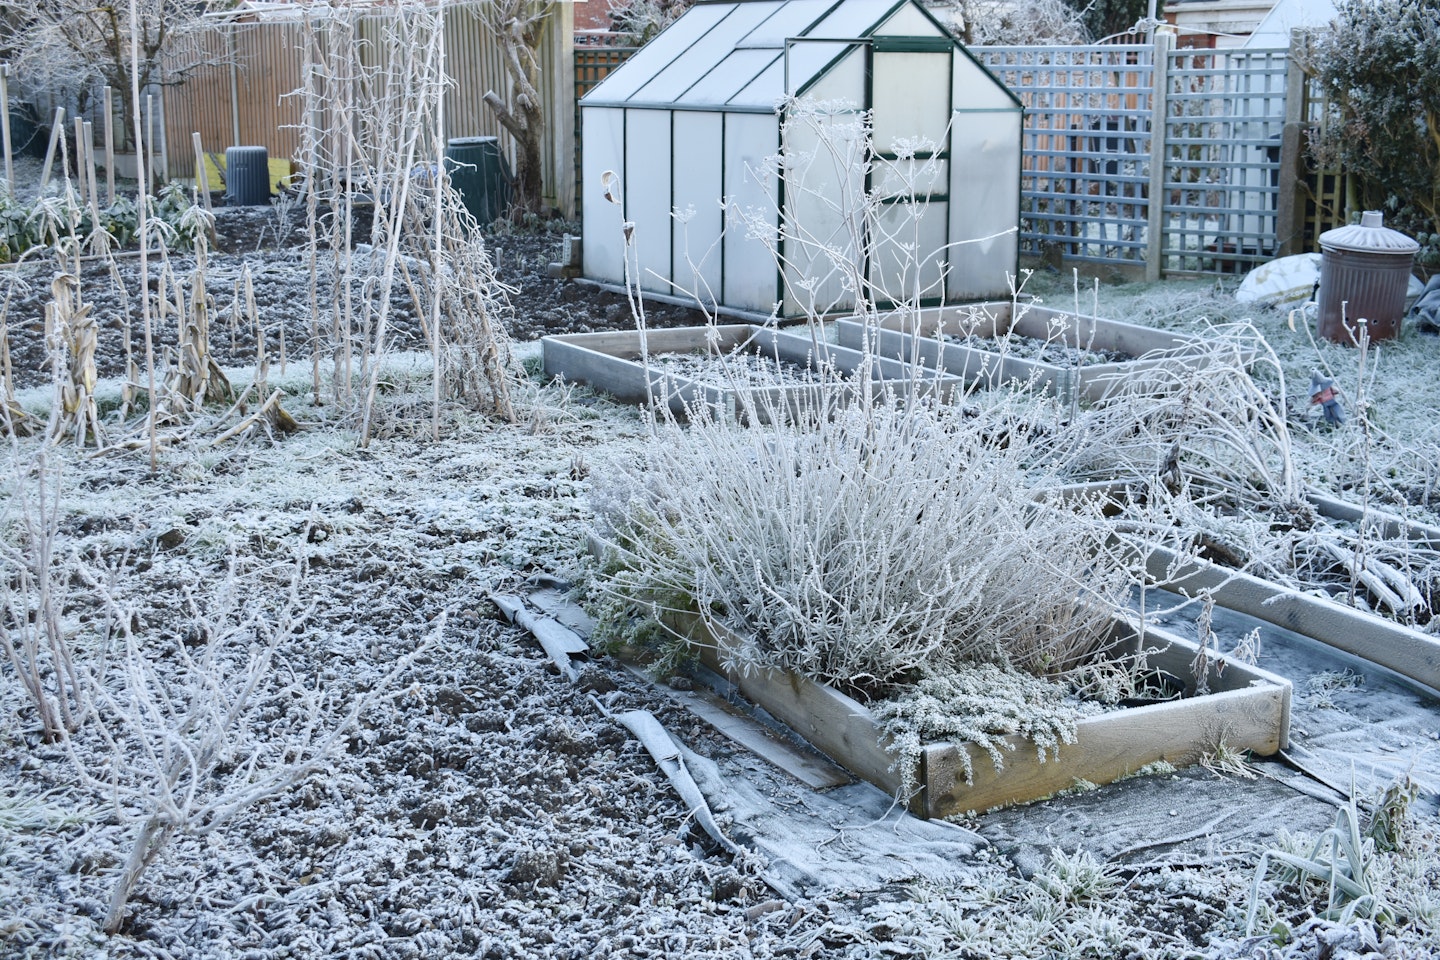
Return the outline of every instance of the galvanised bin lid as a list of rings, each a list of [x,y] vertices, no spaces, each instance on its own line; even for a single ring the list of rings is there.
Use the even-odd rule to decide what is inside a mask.
[[[1380,211],[1364,211],[1359,225],[1349,225],[1323,232],[1318,239],[1323,249],[1403,255],[1413,254],[1419,250],[1419,243],[1402,233],[1383,226],[1383,217]]]

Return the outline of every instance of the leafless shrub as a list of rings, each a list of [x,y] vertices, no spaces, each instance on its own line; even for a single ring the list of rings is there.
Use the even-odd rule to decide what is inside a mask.
[[[146,870],[175,835],[204,836],[214,832],[247,807],[294,788],[323,767],[356,724],[363,710],[406,670],[420,649],[396,663],[364,697],[322,688],[318,681],[308,682],[286,664],[288,645],[303,633],[311,608],[304,595],[303,561],[298,559],[275,611],[253,601],[258,584],[237,572],[234,561],[211,602],[190,594],[187,631],[176,630],[166,643],[137,634],[125,603],[92,577],[88,585],[102,595],[123,647],[116,669],[93,684],[98,722],[90,726],[107,759],[104,769],[92,768],[71,744],[72,763],[81,782],[112,797],[123,819],[135,825],[135,839],[112,887],[104,929],[113,933],[124,923],[127,903]],[[443,630],[444,616],[434,629]]]
[[[12,439],[8,496],[0,507],[0,646],[16,680],[35,711],[45,739],[58,741],[76,730],[86,710],[87,690],[63,617],[69,577],[59,534],[62,500],[61,470],[54,464],[52,451],[42,443],[29,455]]]

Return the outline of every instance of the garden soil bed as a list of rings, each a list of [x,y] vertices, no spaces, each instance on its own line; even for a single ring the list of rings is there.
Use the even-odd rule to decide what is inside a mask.
[[[1154,351],[1182,351],[1188,341],[1182,337],[1129,323],[1070,313],[1039,306],[991,302],[923,310],[916,314],[895,313],[881,316],[873,328],[855,320],[837,320],[836,328],[841,345],[860,350],[866,342],[881,357],[915,363],[991,388],[1015,382],[1068,401],[1076,399],[1090,403],[1100,399],[1125,375],[1162,363],[1180,363],[1177,357],[1138,359]]]
[[[626,403],[656,403],[679,415],[701,405],[728,417],[769,419],[779,411],[794,411],[842,401],[859,389],[853,382],[864,361],[862,354],[812,338],[801,330],[786,331],[755,325],[735,324],[648,331],[644,338],[636,331],[549,336],[542,340],[545,374],[571,382],[586,384]],[[917,376],[916,371],[895,361],[876,359],[871,370],[871,391],[887,390],[903,396],[938,391],[946,397],[960,385],[954,378]],[[720,354],[755,354],[770,370],[756,371],[748,357],[741,358],[753,375],[728,379]],[[688,355],[682,368],[663,361],[670,354]],[[646,367],[646,352],[657,360]]]
[[[1192,680],[1181,699],[1111,711],[1078,720],[1075,743],[1059,745],[1051,755],[1038,754],[1026,739],[1010,735],[1004,766],[997,768],[985,751],[972,744],[938,743],[924,746],[916,776],[918,791],[908,800],[911,811],[921,817],[942,817],[1030,802],[1072,788],[1076,783],[1107,784],[1161,761],[1177,767],[1193,764],[1222,740],[1232,749],[1269,757],[1287,747],[1292,684],[1276,676],[1216,654],[1206,673],[1207,693],[1198,693]],[[862,704],[826,685],[774,671],[742,671],[726,669],[727,650],[741,642],[735,636],[692,615],[671,615],[666,622],[680,635],[688,637],[706,666],[722,674],[760,707],[783,722],[840,765],[891,794],[901,796],[901,771],[876,721]],[[1143,639],[1116,617],[1110,644],[1124,655],[1143,647],[1150,651],[1148,666],[1179,678],[1189,676],[1199,651],[1194,644],[1164,630],[1147,630]],[[964,776],[967,767],[974,771],[970,783]]]

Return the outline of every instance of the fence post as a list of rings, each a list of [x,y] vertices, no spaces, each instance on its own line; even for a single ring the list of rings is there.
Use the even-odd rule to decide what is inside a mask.
[[[1307,75],[1297,54],[1306,42],[1306,32],[1296,27],[1291,31],[1286,70],[1285,122],[1282,131],[1276,221],[1276,256],[1287,256],[1304,252],[1304,203],[1303,186],[1305,181],[1303,160],[1306,113]]]
[[[566,218],[578,217],[577,182],[578,178],[577,149],[575,133],[577,118],[575,90],[576,82],[574,28],[574,3],[557,3],[552,8],[552,19],[551,69],[554,80],[552,98],[554,110],[550,125],[553,147],[554,187],[558,206]]]
[[[1163,245],[1167,124],[1168,68],[1173,35],[1167,31],[1156,31],[1153,40],[1153,55],[1149,188],[1147,210],[1147,243],[1145,273],[1146,282],[1160,281],[1163,272],[1162,255]]]
[[[9,70],[9,63],[0,64],[0,145],[3,149],[4,174],[7,196],[11,200],[14,196],[11,134],[9,120],[8,78]]]

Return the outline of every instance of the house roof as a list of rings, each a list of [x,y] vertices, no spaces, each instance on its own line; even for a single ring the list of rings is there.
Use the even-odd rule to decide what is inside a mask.
[[[801,92],[858,42],[875,35],[929,36],[962,46],[930,13],[912,0],[711,0],[697,3],[585,96],[585,106],[655,106],[671,108],[771,110],[787,91]]]

